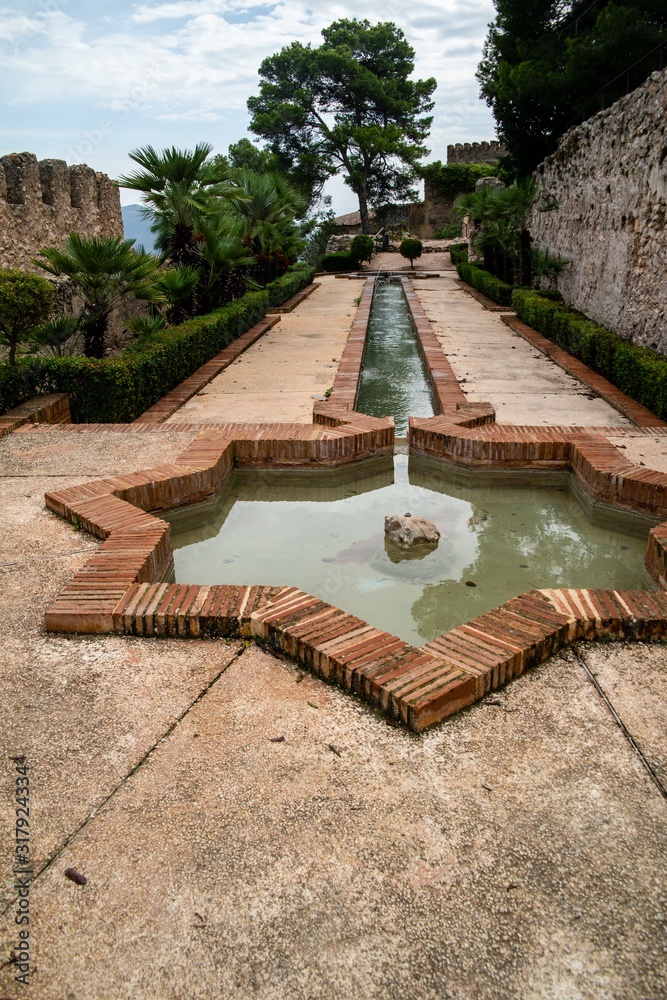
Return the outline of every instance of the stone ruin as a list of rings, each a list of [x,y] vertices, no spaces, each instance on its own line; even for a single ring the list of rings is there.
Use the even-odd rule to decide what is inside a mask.
[[[63,247],[70,233],[75,232],[84,237],[124,237],[119,186],[105,174],[97,172],[87,165],[67,165],[65,161],[57,159],[38,160],[34,153],[11,153],[0,158],[0,268],[15,268],[42,275],[52,282],[54,289],[54,316],[70,315],[81,310],[82,301],[68,280],[52,278],[30,262],[44,246]],[[146,304],[132,300],[124,302],[112,312],[109,325],[109,345],[113,346],[122,334],[127,318],[147,313]]]
[[[459,143],[447,145],[447,163],[477,164],[494,163],[506,154],[506,146],[501,142],[493,140],[489,141]]]
[[[73,231],[85,237],[100,236],[124,236],[119,188],[106,174],[100,173],[85,165],[67,165],[64,160],[52,159],[38,160],[34,154],[25,152],[0,156],[0,267],[39,271],[30,261],[43,246],[63,246],[68,235]]]

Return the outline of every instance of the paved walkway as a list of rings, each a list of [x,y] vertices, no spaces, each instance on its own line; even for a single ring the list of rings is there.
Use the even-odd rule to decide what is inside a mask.
[[[169,419],[173,422],[194,421],[208,422],[231,421],[256,422],[311,422],[313,403],[332,386],[356,308],[355,298],[360,295],[364,281],[340,281],[331,276],[318,279],[321,286],[291,313],[282,315],[279,323]]]
[[[469,401],[473,402],[488,401],[495,406],[497,423],[537,425],[631,426],[629,420],[509,329],[496,314],[485,309],[456,282],[456,273],[444,270],[440,279],[415,281],[415,289],[443,349]]]
[[[249,1000],[338,1000],[349,997],[412,1000],[551,1000],[555,998],[642,1000],[667,995],[662,914],[667,866],[665,802],[591,680],[592,674],[657,774],[667,782],[667,648],[656,645],[583,645],[538,667],[492,697],[419,737],[395,728],[351,697],[255,647],[236,642],[44,634],[40,616],[98,543],[44,509],[44,491],[175,459],[195,431],[98,432],[27,430],[0,440],[0,493],[4,530],[0,536],[0,654],[1,752],[0,849],[0,996],[33,1000]],[[31,987],[18,987],[8,958],[17,943],[12,884],[15,755],[25,755],[31,780],[31,835],[37,876],[31,888]],[[63,876],[70,867],[88,878],[84,887]]]

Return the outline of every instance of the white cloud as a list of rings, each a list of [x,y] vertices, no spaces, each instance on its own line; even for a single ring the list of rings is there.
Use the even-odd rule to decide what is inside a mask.
[[[239,121],[247,121],[246,100],[257,91],[260,61],[294,40],[319,44],[321,29],[340,17],[365,17],[372,21],[393,19],[405,32],[416,53],[416,74],[421,77],[435,76],[438,80],[431,145],[433,158],[445,159],[447,143],[493,138],[493,122],[489,111],[479,99],[475,74],[488,24],[494,15],[492,0],[422,0],[413,6],[402,0],[367,0],[361,11],[353,4],[330,0],[185,0],[135,3],[121,0],[113,7],[114,18],[88,16],[88,5],[55,0],[44,0],[41,11],[28,19],[16,8],[6,8],[0,22],[0,51],[3,64],[3,81],[0,85],[6,107],[18,116],[42,116],[46,130],[57,119],[70,123],[73,106],[88,108],[86,122],[77,121],[81,131],[97,129],[102,118],[113,119],[115,140],[106,139],[102,155],[125,135],[130,143],[129,115],[143,126],[147,141],[160,142],[165,129],[172,128],[164,144],[186,145],[196,124],[226,120],[214,137],[218,149],[239,138]],[[235,134],[225,133],[231,118]]]
[[[216,121],[221,120],[223,116],[212,112],[199,109],[191,109],[179,112],[160,114],[154,116],[159,120],[203,121]]]

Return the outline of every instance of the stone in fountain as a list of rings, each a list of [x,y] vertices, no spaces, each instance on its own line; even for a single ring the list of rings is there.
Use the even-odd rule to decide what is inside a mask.
[[[441,534],[434,523],[422,517],[407,513],[403,515],[386,515],[384,525],[385,535],[388,540],[403,549],[426,549],[430,550],[437,546]]]

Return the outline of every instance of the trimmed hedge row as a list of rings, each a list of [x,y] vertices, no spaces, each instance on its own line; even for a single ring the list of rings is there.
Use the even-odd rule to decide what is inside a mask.
[[[667,358],[647,348],[635,345],[577,312],[545,297],[538,292],[516,289],[512,297],[512,304],[518,318],[563,348],[610,381],[630,397],[645,406],[662,419],[667,419]]]
[[[259,292],[251,292],[211,313],[142,337],[117,358],[98,360],[81,357],[30,357],[21,359],[15,367],[0,363],[0,413],[13,408],[36,394],[69,392],[73,422],[123,423],[133,420],[235,339],[264,317],[271,305],[279,305],[312,281],[315,270],[311,267],[296,267]]]
[[[297,264],[288,269],[284,275],[267,285],[266,289],[269,293],[269,306],[277,306],[282,304],[312,282],[315,274],[315,268],[309,265]]]
[[[512,300],[513,286],[505,283],[479,266],[461,262],[456,265],[459,278],[495,302],[503,306],[511,306]]]
[[[468,246],[467,242],[461,242],[453,244],[449,247],[449,251],[451,262],[455,265],[462,263],[467,263],[468,257]]]

